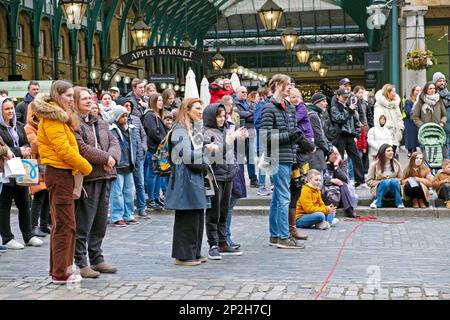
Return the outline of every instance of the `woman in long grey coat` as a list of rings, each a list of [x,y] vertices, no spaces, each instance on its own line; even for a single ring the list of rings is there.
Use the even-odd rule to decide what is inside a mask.
[[[76,203],[76,234],[75,263],[80,269],[81,277],[86,278],[96,278],[102,273],[113,273],[118,272],[116,268],[105,263],[101,247],[103,239],[106,233],[108,208],[111,179],[117,176],[115,165],[120,160],[121,152],[119,143],[109,129],[108,123],[90,113],[92,101],[87,88],[75,87],[74,92],[75,103],[74,107],[78,114],[80,125],[76,133],[76,137],[80,153],[93,167],[92,172],[83,178],[83,187],[85,191]],[[87,260],[87,248],[89,252],[90,267]]]
[[[175,210],[175,216],[172,251],[172,255],[177,265],[196,266],[208,260],[201,253],[205,214],[205,209],[210,206],[210,199],[206,196],[205,181],[205,175],[209,167],[204,161],[203,156],[205,149],[212,151],[218,150],[217,146],[212,143],[203,145],[202,129],[200,123],[203,110],[201,100],[193,98],[188,98],[183,101],[174,127],[171,136],[171,159],[173,163],[172,170],[169,178],[165,204],[166,209]]]

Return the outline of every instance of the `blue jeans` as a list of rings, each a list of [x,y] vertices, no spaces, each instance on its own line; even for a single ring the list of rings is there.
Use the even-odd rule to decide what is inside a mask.
[[[259,180],[258,178],[259,186],[261,187],[265,186],[266,177],[265,172],[264,170],[260,169],[259,170]]]
[[[399,181],[396,179],[385,179],[387,180],[383,180],[378,184],[377,189],[377,195],[376,204],[378,208],[382,208],[382,200],[385,195],[389,193],[395,198],[395,205],[397,206],[403,204],[402,198],[401,195],[401,190]]]
[[[168,176],[161,176],[159,177],[160,181],[160,187],[164,195],[165,195],[167,190]]]
[[[136,205],[138,213],[145,211],[146,205],[146,201],[145,203],[146,198],[144,184],[144,159],[137,159],[136,162],[136,169],[133,173],[134,184],[136,189]]]
[[[286,239],[290,237],[288,219],[290,199],[290,191],[289,186],[292,167],[292,163],[281,163],[272,165],[271,174],[274,187],[270,205],[269,222],[269,231],[271,237],[278,237],[281,239]]]
[[[353,163],[350,157],[347,157],[348,165],[348,174],[349,180],[353,180],[355,179],[354,176]]]
[[[132,172],[127,174],[118,174],[116,179],[112,181],[111,187],[110,200],[110,217],[111,223],[121,220],[128,221],[134,219],[133,212],[133,204],[134,200],[133,193],[134,185],[133,176]]]
[[[145,173],[145,186],[148,197],[150,201],[157,199],[160,197],[160,179],[159,175],[155,172],[153,170],[152,162],[152,158],[153,154],[149,151],[147,151],[146,156],[146,160],[148,164],[147,169]]]
[[[331,214],[325,215],[324,213],[320,212],[314,212],[316,213],[307,214],[303,214],[300,218],[296,220],[296,224],[297,228],[310,228],[314,226],[316,224],[320,223],[324,221],[331,223],[335,217],[335,214]]]
[[[251,181],[257,181],[258,177],[256,176],[255,157],[255,139],[247,139],[246,142],[245,147],[247,162],[247,169],[249,177]]]
[[[227,241],[230,242],[231,242],[231,226],[233,211],[234,207],[236,204],[238,199],[231,196],[227,215],[226,228]]]

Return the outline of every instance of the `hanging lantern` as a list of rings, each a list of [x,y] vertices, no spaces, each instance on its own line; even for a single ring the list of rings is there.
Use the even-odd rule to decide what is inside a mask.
[[[139,16],[138,21],[130,28],[130,32],[136,47],[142,47],[146,46],[151,34],[151,29],[143,20],[143,15]]]
[[[325,66],[321,66],[318,72],[320,77],[326,77],[326,76],[328,72],[328,68]]]
[[[218,47],[216,53],[211,59],[212,63],[213,69],[217,70],[221,70],[223,67],[225,62],[225,58],[221,55],[220,50]]]
[[[306,45],[305,45],[303,41],[299,49],[296,53],[297,58],[299,62],[300,63],[305,64],[307,63],[309,59],[310,53]]]
[[[276,30],[279,24],[283,11],[280,7],[271,0],[267,0],[258,12],[258,14],[266,31],[272,31]]]
[[[61,0],[60,3],[61,8],[67,21],[67,25],[68,29],[80,29],[82,21],[86,11],[88,5],[88,1],[84,0]]]
[[[296,31],[292,28],[290,20],[286,28],[281,35],[281,40],[283,45],[285,49],[290,50],[292,50],[295,46],[298,40],[298,35]]]
[[[183,47],[189,49],[189,48],[193,48],[194,46],[190,41],[190,39],[188,34],[187,31],[184,35],[183,40]]]
[[[310,64],[311,70],[315,72],[318,72],[321,66],[321,60],[316,56],[315,56],[311,59]]]
[[[239,66],[236,62],[234,63],[230,66],[230,73],[238,73],[238,70]]]
[[[244,73],[244,69],[246,69],[242,66],[238,66],[237,70],[237,74],[242,75]]]

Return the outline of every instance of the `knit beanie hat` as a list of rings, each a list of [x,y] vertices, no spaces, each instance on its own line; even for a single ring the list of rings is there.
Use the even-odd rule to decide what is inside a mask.
[[[110,116],[112,121],[116,122],[120,119],[122,115],[127,113],[127,109],[124,107],[120,105],[115,105],[109,113]]]
[[[311,103],[314,104],[314,105],[323,100],[326,100],[326,96],[322,93],[320,92],[316,92],[311,98]]]
[[[446,78],[444,74],[440,72],[436,72],[433,74],[432,81],[434,84],[441,79],[447,80],[446,79]]]

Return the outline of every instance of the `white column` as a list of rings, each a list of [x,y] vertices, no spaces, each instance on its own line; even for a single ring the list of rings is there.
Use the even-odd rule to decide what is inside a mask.
[[[404,21],[401,33],[401,43],[402,83],[403,93],[408,98],[413,86],[417,85],[424,86],[426,82],[426,70],[415,71],[406,69],[404,65],[407,53],[415,49],[426,49],[425,40],[425,35],[424,16],[428,10],[428,6],[405,6],[402,11],[402,17]]]

